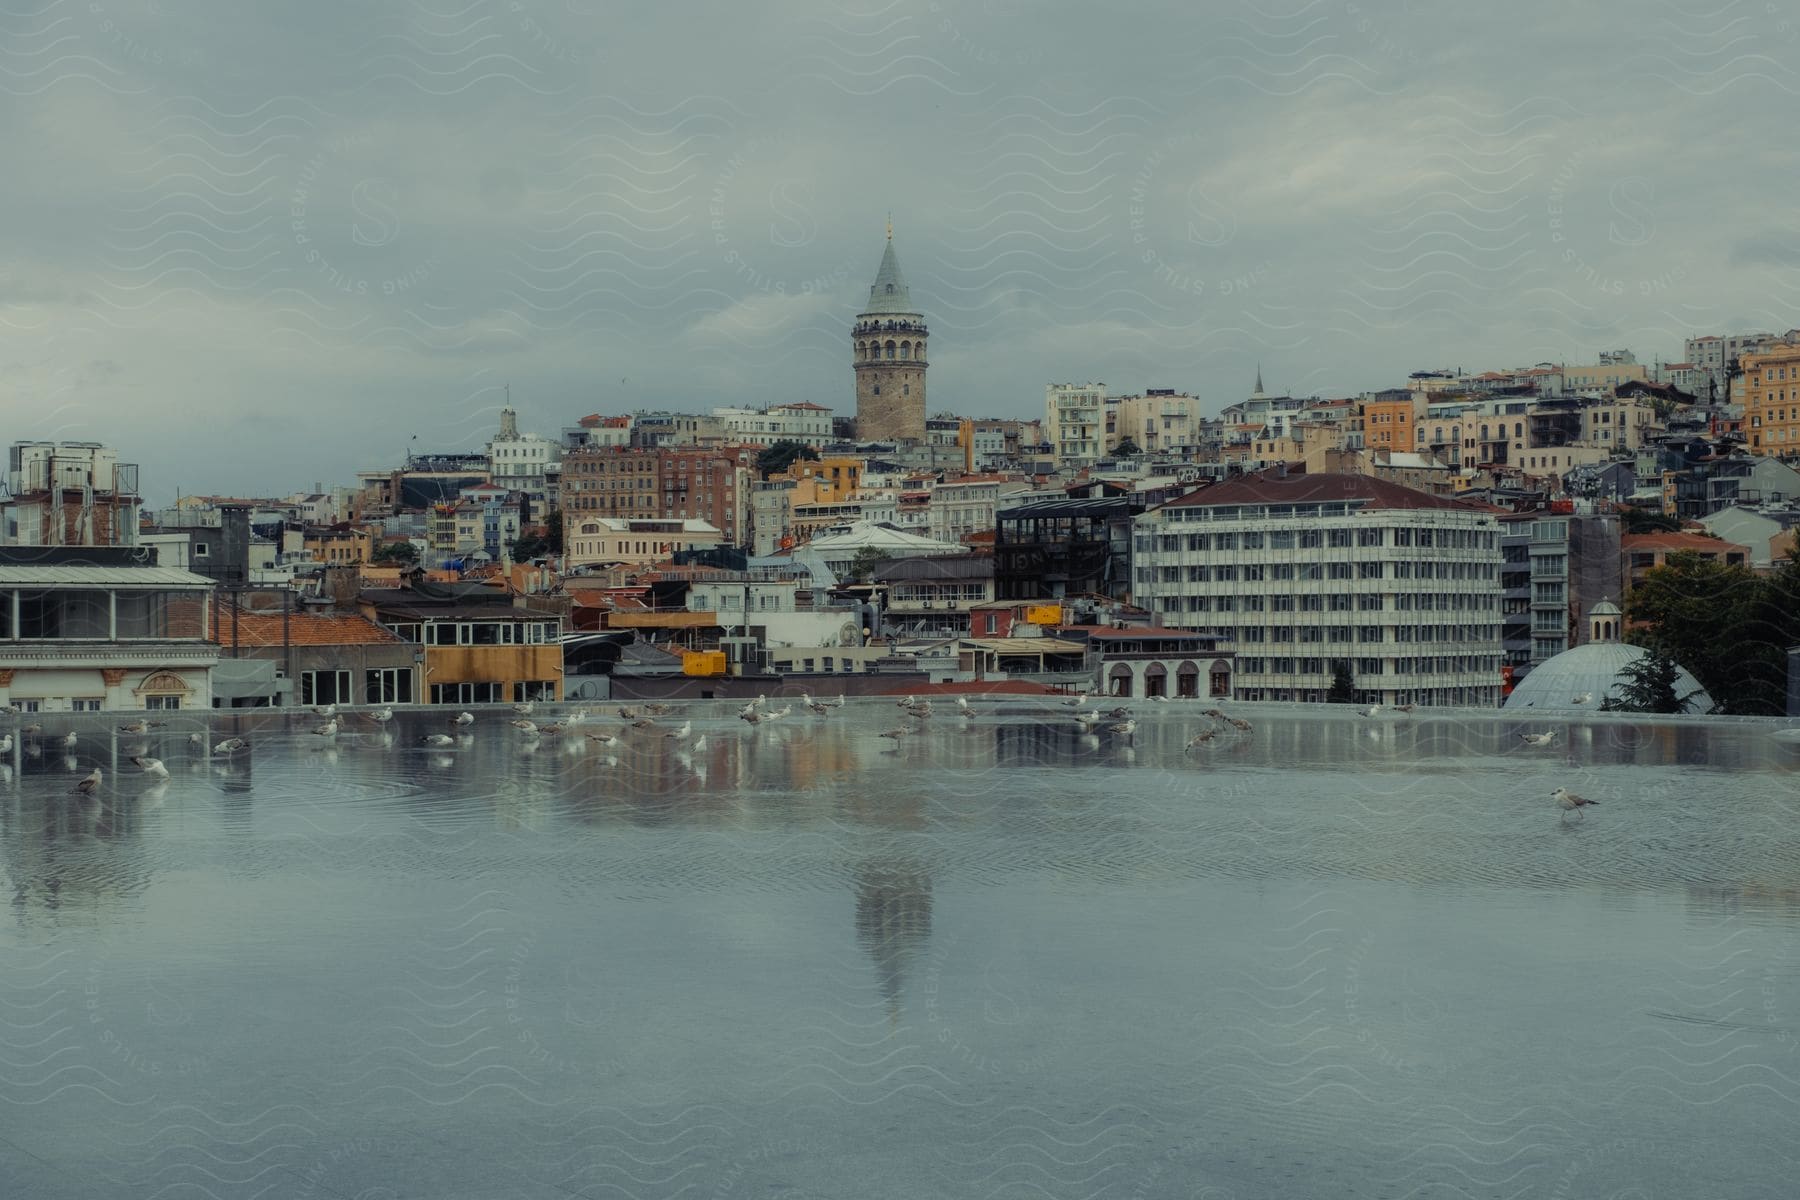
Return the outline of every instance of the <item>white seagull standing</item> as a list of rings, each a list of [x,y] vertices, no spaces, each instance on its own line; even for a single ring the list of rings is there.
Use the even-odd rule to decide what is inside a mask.
[[[73,749],[77,743],[77,735],[75,731],[71,730],[62,740],[62,744],[65,749]]]
[[[1360,711],[1361,715],[1367,718],[1371,718],[1377,715],[1382,709],[1382,705],[1378,704],[1374,704]]]
[[[374,711],[364,714],[366,719],[378,724],[383,724],[392,720],[394,714],[391,707],[385,706]]]
[[[1060,702],[1064,707],[1080,708],[1087,700],[1087,693],[1084,692],[1079,694],[1073,700],[1067,699]]]
[[[1578,815],[1585,816],[1579,811],[1586,806],[1595,806],[1598,802],[1570,792],[1566,787],[1560,787],[1551,795],[1564,812],[1575,811]]]
[[[141,756],[133,756],[130,761],[141,769],[145,774],[164,779],[169,778],[169,772],[161,761],[153,757]]]
[[[329,703],[323,705],[313,706],[311,711],[318,716],[329,718],[335,715],[336,711],[336,703]]]
[[[474,716],[471,712],[463,711],[451,719],[452,723],[459,726],[466,726],[471,725],[476,721]]]
[[[455,739],[449,735],[439,733],[426,735],[420,739],[423,744],[436,748],[445,748],[455,745]]]
[[[213,747],[213,753],[227,755],[232,754],[247,748],[249,744],[246,740],[240,737],[233,737],[222,741]]]
[[[311,730],[312,734],[322,738],[334,738],[340,729],[335,719],[328,719],[325,723]]]
[[[93,796],[100,786],[103,778],[102,768],[96,767],[89,775],[78,781],[71,791],[86,796]]]
[[[691,720],[684,722],[682,726],[673,731],[668,731],[663,734],[667,738],[685,739],[691,733],[692,725]]]
[[[1548,746],[1553,743],[1556,735],[1554,730],[1537,733],[1521,733],[1521,739],[1525,744],[1536,747]]]

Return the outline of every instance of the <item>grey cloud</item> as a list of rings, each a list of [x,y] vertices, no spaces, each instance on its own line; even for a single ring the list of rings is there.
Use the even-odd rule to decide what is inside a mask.
[[[1730,326],[1752,291],[1759,326],[1800,304],[1785,162],[1765,147],[1784,143],[1797,79],[1790,33],[1758,4],[1700,17],[1670,0],[1581,6],[1404,3],[1137,5],[1118,12],[1069,3],[703,5],[628,9],[562,0],[151,7],[61,3],[71,43],[28,14],[0,13],[0,142],[16,185],[0,196],[0,263],[33,265],[0,281],[0,360],[12,363],[0,402],[57,403],[144,466],[148,488],[286,489],[370,467],[413,434],[478,445],[503,373],[525,425],[548,433],[587,411],[804,399],[849,410],[845,331],[875,270],[889,210],[904,269],[934,332],[933,405],[1000,415],[1036,413],[1046,380],[1103,378],[1117,388],[1183,387],[1221,405],[1241,397],[1259,360],[1272,384],[1334,394],[1387,385],[1418,367],[1583,359],[1623,343],[1645,358],[1678,356],[1683,336]],[[278,445],[233,416],[260,407],[288,414]],[[168,430],[171,410],[234,440]],[[1720,49],[1743,32],[1764,48],[1739,62]],[[81,369],[101,345],[118,378]]]

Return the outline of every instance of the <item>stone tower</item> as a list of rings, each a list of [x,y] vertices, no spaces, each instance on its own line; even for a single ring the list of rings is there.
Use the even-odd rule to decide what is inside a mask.
[[[887,229],[887,242],[867,307],[856,317],[853,329],[853,365],[855,381],[857,438],[866,441],[924,441],[926,414],[927,329],[922,315],[914,310],[894,252],[891,221]]]

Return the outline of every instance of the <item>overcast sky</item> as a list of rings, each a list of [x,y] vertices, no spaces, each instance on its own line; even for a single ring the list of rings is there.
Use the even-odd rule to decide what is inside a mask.
[[[1592,361],[1602,348],[1673,360],[1693,333],[1800,326],[1800,248],[1794,116],[1800,109],[1800,0],[1482,4],[1387,0],[1102,5],[1018,0],[608,4],[595,0],[310,0],[306,3],[21,0],[0,10],[0,435],[105,440],[139,463],[153,504],[185,491],[280,494],[392,464],[409,446],[477,450],[495,425],[506,384],[524,428],[550,434],[585,413],[805,400],[853,410],[846,327],[867,297],[891,210],[902,268],[931,327],[930,409],[1037,416],[1046,382],[1100,380],[1116,391],[1184,388],[1218,407],[1247,395],[1258,361],[1270,391],[1351,395],[1426,368]]]

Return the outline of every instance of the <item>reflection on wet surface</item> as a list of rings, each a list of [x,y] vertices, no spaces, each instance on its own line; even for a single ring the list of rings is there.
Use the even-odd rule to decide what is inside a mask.
[[[0,1061],[0,1194],[39,1196],[1378,1196],[1789,1195],[1800,1094],[1800,746],[1752,724],[1523,723],[1494,716],[1340,716],[1325,708],[1243,707],[1255,728],[1185,748],[1205,720],[1183,704],[1141,706],[1134,736],[1085,735],[1061,708],[1018,701],[918,721],[871,700],[831,714],[743,725],[733,704],[698,704],[649,730],[598,717],[563,734],[527,738],[493,710],[444,748],[422,746],[444,717],[416,712],[321,740],[305,719],[227,715],[205,725],[207,744],[241,733],[250,749],[218,756],[187,744],[194,718],[133,738],[100,718],[40,717],[49,740],[19,739],[0,770]],[[1561,785],[1601,802],[1570,818],[1550,798]],[[93,799],[69,790],[97,765],[105,782]],[[130,764],[133,753],[165,761],[163,783]],[[1549,749],[1523,747],[1519,733],[1555,727]]]

